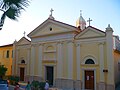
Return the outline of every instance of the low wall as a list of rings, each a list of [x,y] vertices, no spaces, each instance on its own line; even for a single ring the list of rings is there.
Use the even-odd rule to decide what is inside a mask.
[[[68,79],[57,78],[55,81],[54,87],[64,90],[81,90],[82,86],[82,84],[80,80],[76,80]]]

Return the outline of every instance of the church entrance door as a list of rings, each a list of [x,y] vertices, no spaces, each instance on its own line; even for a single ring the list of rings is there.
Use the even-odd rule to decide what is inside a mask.
[[[94,89],[94,71],[90,71],[86,70],[85,73],[85,89],[95,90]]]
[[[52,85],[53,85],[54,72],[54,70],[53,66],[46,66],[46,80],[48,80],[49,84]]]
[[[24,81],[24,68],[20,68],[20,81]]]

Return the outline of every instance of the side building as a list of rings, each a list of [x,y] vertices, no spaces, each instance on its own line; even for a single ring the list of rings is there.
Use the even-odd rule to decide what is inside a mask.
[[[12,66],[13,52],[13,44],[10,44],[6,45],[0,46],[0,64],[5,66],[7,69],[6,75],[11,75],[12,73]]]
[[[118,37],[113,35],[113,29],[112,29],[109,24],[108,26],[104,31],[96,28],[92,26],[87,26],[86,28],[86,23],[83,17],[82,16],[77,20],[76,25],[78,26],[74,26],[55,20],[51,14],[50,17],[36,28],[30,33],[29,32],[28,37],[32,40],[30,41],[24,37],[21,38],[18,42],[14,42],[13,48],[14,52],[13,67],[13,75],[17,75],[21,77],[21,81],[31,81],[35,80],[42,81],[48,80],[50,84],[51,85],[55,86],[64,90],[79,90],[83,89],[100,90],[115,90],[115,87],[116,83],[120,82],[119,75],[120,77],[120,68],[118,67],[120,64],[120,41]]]

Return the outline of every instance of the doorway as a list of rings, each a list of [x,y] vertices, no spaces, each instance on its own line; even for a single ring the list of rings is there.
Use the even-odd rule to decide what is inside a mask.
[[[24,81],[24,73],[25,69],[24,68],[20,68],[20,81]]]
[[[46,80],[48,80],[49,84],[52,85],[53,85],[54,74],[54,70],[53,66],[46,66]]]
[[[85,70],[85,89],[95,90],[94,89],[94,71],[90,70],[92,71]]]

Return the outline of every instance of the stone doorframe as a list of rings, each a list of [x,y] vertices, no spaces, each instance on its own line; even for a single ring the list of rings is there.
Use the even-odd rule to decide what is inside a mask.
[[[89,70],[87,71],[91,70],[94,71],[94,90],[96,90],[96,69],[94,68],[88,68],[90,69],[86,68],[82,68],[82,83],[83,81],[82,85],[82,89],[85,89],[85,70]]]

